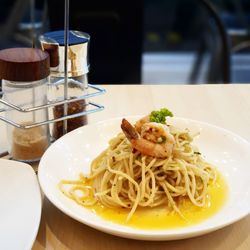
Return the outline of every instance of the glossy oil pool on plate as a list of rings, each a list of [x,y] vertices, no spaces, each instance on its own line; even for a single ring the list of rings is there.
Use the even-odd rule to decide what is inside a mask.
[[[184,227],[150,230],[126,226],[106,220],[64,196],[58,189],[57,184],[63,179],[77,179],[81,172],[87,175],[90,170],[90,163],[96,156],[108,146],[108,141],[120,131],[121,118],[116,118],[83,127],[69,133],[54,143],[46,152],[40,162],[38,175],[41,186],[45,194],[52,203],[65,213],[78,221],[102,231],[115,235],[129,238],[145,240],[167,240],[182,239],[201,235],[216,230],[232,223],[242,218],[248,214],[250,210],[250,205],[249,201],[250,195],[250,171],[248,171],[250,163],[250,144],[242,138],[224,129],[205,123],[182,118],[172,118],[168,119],[168,123],[184,129],[187,128],[193,133],[199,132],[201,134],[192,142],[198,146],[206,161],[216,166],[228,185],[228,196],[224,205],[217,213],[205,220],[199,222],[199,223]],[[135,121],[139,117],[125,117],[130,121]]]
[[[189,201],[185,201],[179,208],[180,212],[182,213],[183,217],[181,217],[177,212],[173,212],[164,205],[156,207],[138,207],[132,217],[128,222],[127,218],[129,211],[121,207],[117,208],[110,208],[104,206],[98,202],[95,205],[88,207],[90,209],[99,216],[109,221],[123,225],[140,229],[154,230],[157,229],[170,229],[190,226],[201,222],[217,213],[222,208],[226,201],[228,196],[228,188],[225,179],[221,174],[217,173],[218,174],[216,182],[208,187],[208,198],[204,207],[198,207],[194,205]]]

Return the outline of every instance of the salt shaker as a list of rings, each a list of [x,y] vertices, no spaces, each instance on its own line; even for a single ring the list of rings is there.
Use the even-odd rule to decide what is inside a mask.
[[[87,33],[76,31],[69,31],[68,56],[68,98],[80,98],[87,94],[88,78],[87,73],[89,72],[88,53],[88,48],[90,37]],[[55,31],[46,33],[40,37],[41,47],[50,54],[50,65],[51,69],[49,91],[49,101],[60,101],[64,99],[64,56],[65,50],[64,35],[64,31]],[[70,115],[86,111],[87,103],[85,99],[79,100],[68,103],[68,115]],[[80,116],[80,117],[69,119],[67,121],[67,133],[87,123],[87,116]],[[52,138],[57,139],[63,135],[63,122],[62,121],[52,124],[51,130]],[[56,119],[62,117],[64,114],[64,105],[56,105],[50,112],[50,119]]]
[[[24,109],[31,108],[47,104],[47,87],[50,70],[49,65],[49,54],[39,49],[27,48],[11,48],[11,49],[0,50],[0,77],[2,80],[3,100],[9,103]],[[11,108],[7,108],[6,113],[6,118],[20,125],[20,127],[15,127],[9,124],[7,126],[8,151],[13,159],[26,162],[31,162],[39,160],[49,145],[49,132],[48,125],[37,126],[30,128],[22,128],[26,125],[37,124],[40,122],[48,120],[48,114],[47,109],[41,109],[31,112],[21,112]]]

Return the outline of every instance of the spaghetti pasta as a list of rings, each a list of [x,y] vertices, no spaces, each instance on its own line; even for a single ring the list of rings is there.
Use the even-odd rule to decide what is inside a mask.
[[[215,167],[205,161],[198,150],[192,143],[194,136],[190,134],[188,130],[181,130],[172,126],[168,126],[168,133],[173,137],[174,145],[171,151],[171,154],[165,157],[154,157],[152,154],[148,155],[141,152],[135,148],[133,143],[126,133],[120,133],[109,141],[109,147],[98,156],[91,164],[91,172],[89,176],[85,177],[81,175],[79,180],[73,181],[62,180],[59,184],[59,188],[65,195],[74,200],[79,204],[85,206],[91,206],[97,202],[99,202],[104,206],[112,208],[122,207],[128,209],[127,221],[131,218],[138,207],[156,207],[164,204],[183,217],[179,209],[180,205],[184,200],[188,200],[194,205],[200,207],[205,206],[208,192],[208,186],[216,182],[216,171]]]

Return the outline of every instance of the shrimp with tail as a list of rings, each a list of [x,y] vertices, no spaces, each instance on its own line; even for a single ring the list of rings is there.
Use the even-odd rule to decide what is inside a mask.
[[[173,150],[175,143],[174,137],[170,133],[168,128],[166,125],[153,122],[146,122],[140,125],[140,134],[138,130],[125,119],[122,120],[121,128],[123,132],[127,138],[130,142],[133,148],[137,150],[143,154],[146,155],[158,158],[166,158],[172,155]]]

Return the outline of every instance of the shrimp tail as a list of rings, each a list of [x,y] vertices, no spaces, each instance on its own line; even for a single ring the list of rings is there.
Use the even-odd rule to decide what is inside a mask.
[[[145,155],[151,156],[159,158],[163,158],[167,157],[172,154],[172,152],[174,144],[174,139],[172,135],[168,135],[164,129],[162,129],[167,140],[167,136],[169,140],[164,143],[160,144],[151,140],[146,138],[146,139],[142,137],[142,135],[138,133],[135,127],[129,123],[126,119],[122,119],[121,128],[123,132],[132,145],[132,147],[141,153]],[[151,133],[153,133],[150,129]]]
[[[137,132],[133,126],[125,119],[124,118],[122,119],[121,128],[125,135],[128,139],[128,140],[132,141],[130,140],[136,140],[140,137],[139,136]]]

